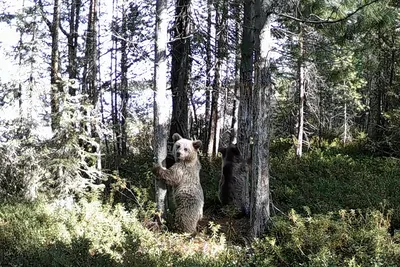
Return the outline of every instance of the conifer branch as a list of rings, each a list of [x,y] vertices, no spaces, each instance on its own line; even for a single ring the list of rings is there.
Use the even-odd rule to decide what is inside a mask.
[[[373,0],[361,6],[360,6],[353,11],[347,14],[345,17],[334,20],[322,20],[324,19],[316,20],[310,20],[298,18],[290,15],[281,13],[277,13],[276,15],[292,20],[303,23],[314,24],[332,24],[336,23],[341,22],[349,18],[355,14],[359,11],[368,6],[374,3],[380,1],[378,0]]]

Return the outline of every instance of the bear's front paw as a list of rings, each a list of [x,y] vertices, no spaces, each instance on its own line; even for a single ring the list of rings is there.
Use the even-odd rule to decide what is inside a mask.
[[[152,172],[155,176],[156,174],[157,179],[158,178],[162,175],[161,174],[165,168],[158,164],[154,163],[153,165]]]

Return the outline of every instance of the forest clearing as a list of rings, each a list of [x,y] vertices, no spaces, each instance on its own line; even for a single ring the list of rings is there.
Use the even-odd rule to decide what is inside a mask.
[[[0,56],[0,215],[0,266],[400,266],[400,85],[399,52],[400,4],[389,0],[332,1],[210,0],[111,0],[17,0],[0,2]]]

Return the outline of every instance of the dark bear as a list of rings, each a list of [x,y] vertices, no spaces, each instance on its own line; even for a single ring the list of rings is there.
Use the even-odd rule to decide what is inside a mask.
[[[173,194],[176,207],[174,217],[175,227],[178,232],[194,233],[196,230],[198,221],[202,218],[203,214],[204,198],[203,191],[200,182],[200,173],[201,165],[198,159],[198,155],[197,153],[202,144],[200,140],[193,141],[188,139],[182,138],[179,134],[175,133],[173,136],[174,145],[173,146],[173,152],[175,163],[168,169],[165,168],[157,164],[154,166],[153,171],[157,178],[163,180],[168,185],[172,186],[174,190]]]
[[[235,216],[239,218],[244,216],[249,217],[249,197],[246,191],[245,181],[249,171],[248,161],[243,159],[239,150],[235,145],[231,145],[225,148],[220,148],[219,151],[222,155],[222,171],[220,180],[219,185],[219,200],[223,206],[230,205],[234,206],[239,213]]]

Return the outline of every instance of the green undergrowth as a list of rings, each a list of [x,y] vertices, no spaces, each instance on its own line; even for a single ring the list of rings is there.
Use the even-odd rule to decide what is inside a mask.
[[[230,240],[230,236],[243,234],[235,228],[228,235],[218,224],[212,212],[218,212],[217,199],[220,159],[211,162],[202,159],[202,183],[205,196],[205,208],[212,213],[202,231],[194,237],[172,233],[165,228],[156,228],[151,218],[153,205],[151,199],[152,177],[149,171],[149,157],[128,159],[114,183],[108,188],[126,188],[130,183],[131,197],[122,201],[114,191],[110,190],[108,196],[114,201],[81,201],[68,208],[44,202],[26,203],[0,203],[0,266],[216,266],[400,266],[400,197],[398,193],[400,186],[400,168],[398,158],[375,157],[355,153],[357,149],[334,146],[307,151],[301,159],[296,158],[290,147],[281,146],[272,150],[270,187],[273,205],[271,210],[273,215],[266,235],[251,243],[247,235],[231,238],[245,241],[239,244]]]
[[[292,210],[285,216],[275,216],[272,220],[272,226],[267,236],[254,242],[252,255],[248,261],[249,266],[400,266],[400,240],[397,234],[392,238],[388,232],[390,217],[376,210],[371,210],[364,212],[357,210],[342,210],[325,214],[311,215],[309,209],[305,208],[307,215],[301,215]]]
[[[23,204],[2,204],[0,208],[0,266],[228,266],[240,260],[241,248],[228,248],[223,235],[215,234],[208,236],[203,234],[193,237],[166,232],[152,231],[145,227],[147,223],[138,221],[136,211],[127,212],[121,205],[112,206],[104,205],[97,201],[91,202],[81,202],[69,209],[56,207],[45,203]]]
[[[271,160],[271,179],[270,184],[274,203],[278,209],[287,212],[291,209],[302,211],[305,205],[314,213],[326,213],[343,209],[365,209],[393,210],[392,227],[400,229],[400,197],[398,193],[400,186],[400,159],[389,157],[351,156],[336,149],[319,149],[308,152],[299,159],[291,152],[273,156]]]
[[[68,209],[55,207],[46,203],[2,204],[0,208],[0,266],[255,266],[400,266],[400,235],[396,234],[392,237],[388,232],[391,214],[375,210],[362,211],[358,210],[341,210],[324,214],[312,214],[306,207],[304,216],[292,210],[285,215],[273,216],[267,235],[244,247],[230,245],[223,234],[218,231],[218,226],[210,222],[208,230],[194,237],[166,232],[152,231],[145,227],[145,223],[138,220],[135,211],[128,212],[121,206],[110,207],[93,200],[93,202],[81,202]]]

